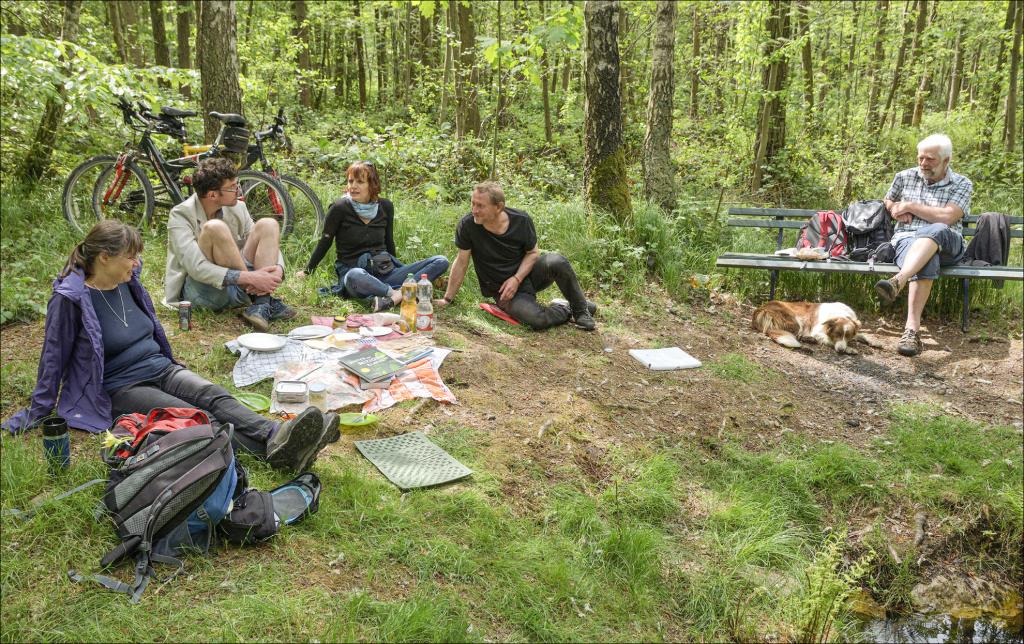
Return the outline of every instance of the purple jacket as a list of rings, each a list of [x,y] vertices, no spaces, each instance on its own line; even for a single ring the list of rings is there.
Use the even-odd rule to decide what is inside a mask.
[[[47,309],[44,342],[39,364],[36,386],[31,397],[31,404],[3,423],[2,427],[16,433],[30,429],[56,408],[59,415],[67,420],[69,426],[97,433],[108,429],[112,422],[111,400],[103,388],[104,350],[101,328],[81,272],[77,270],[64,277],[55,279]],[[137,267],[128,283],[130,290],[154,323],[154,337],[164,355],[173,361],[171,349],[165,333],[155,314],[153,302],[139,280],[141,267]]]

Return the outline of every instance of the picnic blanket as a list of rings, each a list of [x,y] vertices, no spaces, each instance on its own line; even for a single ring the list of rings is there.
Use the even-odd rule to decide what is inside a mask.
[[[327,352],[314,349],[300,341],[289,338],[284,347],[277,351],[269,352],[253,351],[241,346],[236,339],[226,342],[224,346],[229,351],[239,357],[232,371],[233,384],[237,387],[245,387],[274,376],[275,372],[288,363],[313,363],[309,369],[329,359]]]
[[[394,378],[386,389],[361,390],[358,378],[337,364],[328,364],[302,380],[309,383],[322,382],[327,386],[328,399],[327,408],[333,410],[349,405],[362,403],[362,411],[369,413],[388,408],[402,401],[417,398],[432,398],[441,402],[457,403],[457,399],[440,378],[439,368],[446,357],[451,353],[451,349],[435,347],[432,355],[414,363]],[[302,363],[290,363],[281,367],[274,375],[275,381],[294,379],[317,366],[312,362]],[[273,395],[270,412],[298,413],[306,404],[280,404]],[[404,350],[388,344],[380,349],[395,357]],[[331,353],[331,357],[344,355],[349,352]]]

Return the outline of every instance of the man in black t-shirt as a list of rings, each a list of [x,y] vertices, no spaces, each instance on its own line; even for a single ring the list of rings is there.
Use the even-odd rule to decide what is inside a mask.
[[[494,298],[498,306],[512,317],[536,330],[563,324],[572,319],[578,327],[588,331],[597,328],[592,316],[596,311],[596,304],[587,301],[572,267],[565,257],[556,253],[539,254],[537,236],[531,218],[523,211],[506,207],[503,191],[497,183],[486,182],[477,185],[472,192],[472,212],[461,219],[456,228],[455,242],[459,252],[452,268],[445,296],[436,303],[442,306],[451,302],[459,290],[472,259],[483,296]],[[566,300],[557,300],[546,306],[537,302],[536,293],[548,287],[556,282]]]

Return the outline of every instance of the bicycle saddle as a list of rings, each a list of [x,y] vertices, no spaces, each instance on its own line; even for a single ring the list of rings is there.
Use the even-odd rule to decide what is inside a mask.
[[[184,110],[162,105],[160,109],[161,114],[170,117],[189,117],[196,116],[197,112],[189,110]]]
[[[244,117],[238,114],[229,113],[225,114],[213,111],[210,111],[209,115],[221,121],[227,125],[232,126],[245,127],[247,123]]]

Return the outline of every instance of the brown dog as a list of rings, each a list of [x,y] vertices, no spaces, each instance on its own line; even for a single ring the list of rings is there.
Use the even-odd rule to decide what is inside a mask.
[[[856,351],[848,346],[854,339],[869,344],[871,343],[860,332],[861,325],[855,313],[847,305],[837,302],[825,303],[773,301],[766,303],[757,308],[752,316],[751,327],[755,330],[763,333],[780,345],[792,348],[801,348],[800,338],[835,347],[837,353],[856,355]]]

